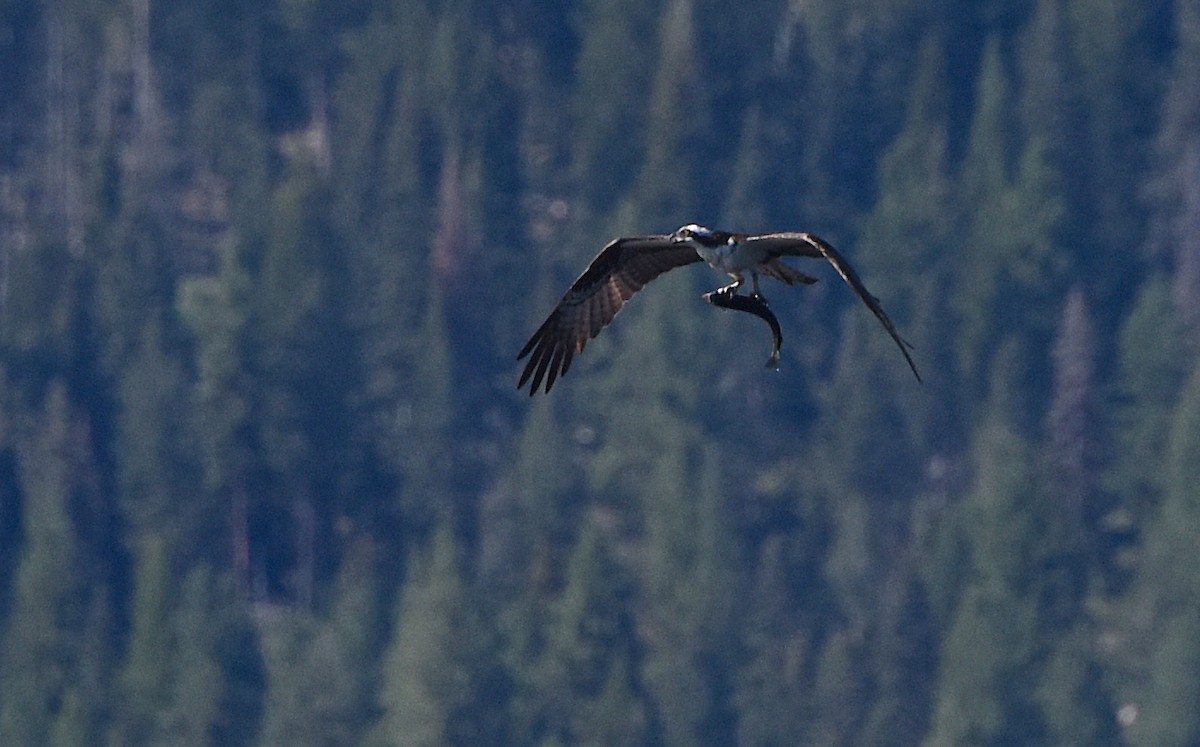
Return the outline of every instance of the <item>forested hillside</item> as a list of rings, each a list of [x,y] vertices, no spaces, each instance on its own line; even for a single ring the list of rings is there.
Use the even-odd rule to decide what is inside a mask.
[[[1193,0],[275,0],[0,0],[0,745],[1197,745],[1200,731],[1200,5]],[[690,221],[742,231],[811,230],[840,248],[913,346],[922,385],[872,316],[826,263],[792,261],[822,281],[812,286],[763,285],[786,335],[780,371],[766,369],[767,325],[700,300],[728,278],[702,265],[671,272],[636,297],[547,396],[518,392],[516,352],[595,253],[613,236],[670,231]]]

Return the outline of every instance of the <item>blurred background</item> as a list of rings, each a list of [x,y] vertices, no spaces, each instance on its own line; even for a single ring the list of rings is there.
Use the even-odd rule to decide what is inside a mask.
[[[1194,0],[443,0],[0,0],[0,743],[7,745],[1196,745],[1200,740],[1200,8]],[[698,297],[727,280],[704,265],[668,274],[635,299],[547,397],[516,391],[517,351],[596,252],[616,235],[670,231],[693,220],[733,231],[812,230],[847,255],[915,349],[922,386],[876,321],[826,264],[792,262],[823,281],[811,287],[764,286],[786,334],[781,371],[764,369],[771,336],[761,320],[711,307]]]

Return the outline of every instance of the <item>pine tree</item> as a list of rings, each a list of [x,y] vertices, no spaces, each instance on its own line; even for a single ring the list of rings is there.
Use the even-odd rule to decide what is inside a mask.
[[[995,744],[1040,740],[1043,728],[1031,703],[1029,691],[1037,642],[1038,623],[1036,603],[1024,593],[1036,565],[1040,522],[1028,500],[1034,495],[1028,464],[1031,450],[998,406],[981,426],[974,440],[975,481],[964,518],[964,529],[970,542],[972,575],[961,595],[953,620],[942,643],[937,690],[928,745]]]
[[[873,621],[876,628],[865,656],[869,660],[871,696],[869,713],[862,728],[858,743],[879,745],[918,744],[927,731],[937,674],[937,633],[925,588],[921,580],[914,577],[909,563],[899,562],[886,579],[882,603]]]
[[[747,603],[743,616],[741,639],[744,650],[736,675],[734,697],[738,715],[738,743],[749,745],[798,743],[802,741],[803,725],[811,715],[804,707],[805,702],[796,696],[803,692],[804,642],[799,631],[791,630],[788,624],[795,616],[791,614],[786,569],[782,557],[785,541],[782,537],[773,537],[764,544],[754,585],[747,595]]]
[[[1087,196],[1094,201],[1088,253],[1095,263],[1081,268],[1106,267],[1125,254],[1125,248],[1138,242],[1143,232],[1144,213],[1138,208],[1137,188],[1151,152],[1143,142],[1153,123],[1152,117],[1129,116],[1129,112],[1153,112],[1162,77],[1155,72],[1157,59],[1167,47],[1163,32],[1169,26],[1163,13],[1164,3],[1132,2],[1128,0],[1079,0],[1067,4],[1069,38],[1080,75],[1079,87],[1085,98],[1088,112],[1083,129],[1075,134],[1091,161],[1092,182]],[[1110,292],[1119,298],[1123,287],[1114,287]]]
[[[1128,734],[1136,745],[1182,745],[1195,743],[1200,737],[1200,719],[1194,706],[1200,696],[1200,661],[1193,644],[1200,631],[1200,612],[1191,602],[1200,591],[1200,578],[1192,565],[1181,561],[1192,553],[1191,532],[1197,521],[1196,487],[1200,478],[1200,369],[1196,366],[1183,390],[1171,423],[1164,459],[1164,492],[1161,510],[1146,532],[1144,555],[1130,596],[1150,626],[1136,648],[1146,653],[1144,686],[1132,695],[1140,714]]]
[[[940,449],[957,438],[962,424],[948,415],[959,410],[955,378],[937,373],[952,369],[951,347],[943,342],[953,335],[948,299],[953,263],[945,260],[948,253],[956,252],[959,244],[953,216],[956,198],[949,160],[950,119],[946,89],[948,85],[944,49],[934,35],[923,38],[906,106],[904,126],[880,158],[878,169],[879,192],[870,213],[863,219],[862,236],[853,259],[868,278],[869,286],[914,348],[913,354],[926,375],[934,376],[946,408],[936,408],[926,397],[894,397],[895,416],[901,419],[903,431],[919,450],[921,443]],[[862,349],[851,353],[848,339],[843,342],[847,368],[862,366],[865,354],[880,376],[888,376],[907,389],[909,374],[894,363],[896,351],[878,337],[875,321],[862,313],[862,308],[851,308],[855,341],[862,340]],[[856,298],[848,297],[846,303],[858,306]],[[855,374],[853,380],[874,379]]]
[[[198,486],[202,465],[190,441],[196,433],[192,409],[178,406],[188,398],[188,374],[179,355],[165,347],[163,324],[154,319],[140,326],[141,339],[120,368],[116,394],[119,410],[115,440],[120,457],[116,466],[121,510],[129,524],[133,543],[167,544],[171,559],[202,554],[211,537],[224,529],[216,505]],[[134,547],[134,553],[140,555],[142,547]]]
[[[632,133],[639,133],[642,111],[636,103],[649,95],[645,71],[652,67],[652,59],[646,50],[653,49],[653,41],[648,30],[653,28],[653,4],[623,0],[585,0],[579,4],[581,43],[576,65],[577,82],[572,89],[571,105],[572,137],[572,173],[578,185],[585,209],[598,212],[606,210],[621,192],[630,186],[621,176],[635,171],[642,144]]]
[[[1196,238],[1200,223],[1200,191],[1196,186],[1195,174],[1200,165],[1200,139],[1192,124],[1200,113],[1200,106],[1197,102],[1197,75],[1200,71],[1200,44],[1196,41],[1200,30],[1200,12],[1192,3],[1176,2],[1175,6],[1176,46],[1157,139],[1154,177],[1150,183],[1153,197],[1148,249],[1153,256],[1170,257],[1173,299],[1183,321],[1195,327],[1197,322],[1196,309],[1200,299],[1200,245]]]
[[[1097,555],[1093,540],[1099,510],[1097,485],[1094,476],[1098,450],[1094,398],[1095,342],[1088,309],[1080,290],[1068,294],[1058,335],[1051,351],[1056,383],[1045,421],[1047,443],[1042,454],[1040,495],[1054,511],[1044,527],[1048,554],[1032,587],[1038,595],[1041,645],[1047,651],[1040,667],[1036,696],[1049,740],[1057,744],[1113,744],[1117,738],[1111,698],[1100,678],[1101,661],[1092,643],[1096,636],[1096,625],[1085,605],[1096,594],[1092,589],[1100,568],[1093,565]]]
[[[647,555],[639,627],[649,631],[643,674],[667,743],[722,744],[732,739],[735,727],[730,707],[733,632],[731,599],[735,583],[733,545],[721,477],[720,459],[711,447],[705,449],[696,480],[689,480],[688,454],[682,443],[668,448],[645,486],[643,497]]]
[[[968,146],[961,173],[967,250],[958,258],[953,307],[960,320],[956,345],[958,367],[968,378],[980,383],[980,373],[985,370],[988,350],[996,344],[996,330],[1016,328],[1036,331],[1045,318],[1043,306],[1051,279],[1064,270],[1053,248],[1054,229],[1061,218],[1061,201],[1054,188],[1044,155],[1044,143],[1018,143],[1005,123],[1010,100],[1008,81],[997,40],[992,40],[985,49]]]
[[[633,683],[633,630],[628,581],[614,562],[598,515],[592,513],[586,520],[569,563],[565,585],[551,608],[544,651],[539,658],[536,688],[542,711],[543,737],[566,744],[641,744],[648,739],[648,713]]]
[[[1187,376],[1186,365],[1177,353],[1185,343],[1186,331],[1171,300],[1170,281],[1161,277],[1153,277],[1144,282],[1119,334],[1117,356],[1116,399],[1105,427],[1114,434],[1115,445],[1113,459],[1105,473],[1106,487],[1121,498],[1120,510],[1131,514],[1130,518],[1139,522],[1153,515],[1164,488],[1166,444],[1178,394]]]
[[[174,745],[206,745],[216,743],[235,745],[253,744],[261,723],[263,691],[266,677],[258,641],[244,602],[231,578],[217,575],[210,566],[198,565],[187,572],[180,584],[178,602],[172,611],[171,634],[174,646],[168,690],[169,703],[159,715],[155,739]]]
[[[171,567],[166,542],[160,535],[146,534],[137,550],[134,596],[132,610],[132,627],[123,669],[120,678],[120,702],[113,740],[129,744],[145,744],[151,742],[159,724],[157,720],[168,709],[172,671],[171,661],[176,652],[171,617],[174,599],[171,593]]]
[[[88,599],[82,587],[80,539],[71,518],[71,494],[81,476],[74,471],[72,451],[80,447],[66,390],[61,382],[53,382],[20,451],[22,549],[14,583],[13,596],[3,635],[3,677],[0,681],[0,741],[11,744],[41,744],[49,741],[59,703],[67,696],[73,676],[78,672],[80,636]]]
[[[281,610],[260,623],[271,686],[267,692],[263,720],[262,744],[328,745],[361,743],[374,714],[373,687],[376,683],[374,653],[376,632],[379,625],[377,605],[380,598],[371,564],[371,553],[365,546],[356,546],[348,553],[336,583],[332,609],[320,618],[301,610]]]
[[[1055,378],[1053,395],[1046,419],[1049,488],[1071,518],[1072,532],[1081,541],[1085,522],[1094,507],[1088,504],[1094,489],[1091,479],[1094,469],[1092,464],[1096,450],[1093,422],[1093,372],[1095,365],[1094,335],[1083,293],[1076,288],[1068,297],[1063,313],[1058,337],[1052,349]]]
[[[691,187],[694,175],[687,166],[687,160],[681,157],[706,125],[707,102],[702,97],[703,86],[694,85],[700,74],[694,41],[696,37],[693,0],[667,0],[660,25],[659,53],[647,110],[648,117],[645,127],[645,152],[635,191],[642,219],[655,223],[672,220],[676,216],[686,214],[694,203]]]
[[[229,513],[230,546],[235,576],[243,585],[249,584],[250,566],[249,529],[249,482],[254,464],[253,445],[251,440],[252,406],[252,375],[247,363],[248,327],[250,320],[250,302],[253,280],[247,267],[249,247],[241,240],[233,240],[223,248],[220,271],[214,276],[191,279],[180,285],[178,311],[183,321],[196,337],[196,369],[197,440],[202,460],[204,489],[211,502],[225,505]]]
[[[460,572],[459,545],[448,522],[440,523],[425,551],[412,558],[396,609],[392,638],[384,660],[379,705],[382,714],[373,734],[373,742],[382,745],[476,744],[482,741],[503,741],[506,728],[503,717],[507,688],[493,658],[494,646],[484,621],[479,617],[472,591]]]

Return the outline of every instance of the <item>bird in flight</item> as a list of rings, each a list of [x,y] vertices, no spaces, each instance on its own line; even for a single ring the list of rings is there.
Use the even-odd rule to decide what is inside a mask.
[[[781,257],[806,257],[826,259],[882,324],[901,351],[919,382],[921,377],[908,349],[912,346],[902,338],[876,298],[863,285],[857,274],[835,249],[821,238],[806,232],[784,232],[760,234],[730,233],[690,223],[669,234],[617,238],[605,246],[578,278],[518,354],[517,360],[530,356],[517,385],[520,389],[530,382],[531,397],[544,382],[548,393],[558,378],[566,374],[575,355],[611,321],[629,298],[646,284],[668,270],[702,261],[732,277],[735,282],[704,295],[705,299],[719,307],[745,311],[765,319],[772,327],[775,345],[769,365],[776,364],[781,340],[777,323],[759,289],[760,274],[789,284],[811,284],[818,280],[782,262]],[[738,293],[749,273],[753,291],[749,297]]]

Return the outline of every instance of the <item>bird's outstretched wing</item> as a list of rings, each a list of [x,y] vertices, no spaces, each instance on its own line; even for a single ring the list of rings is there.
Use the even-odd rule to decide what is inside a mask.
[[[673,243],[669,235],[618,238],[603,248],[583,273],[572,285],[555,308],[518,354],[517,360],[530,356],[519,380],[518,389],[532,379],[530,394],[534,394],[545,379],[545,391],[549,392],[558,377],[566,373],[575,354],[582,352],[587,342],[609,324],[627,300],[647,283],[670,269],[701,261],[695,249],[685,243]]]
[[[781,232],[748,237],[746,241],[761,242],[776,256],[799,256],[824,258],[830,262],[843,279],[874,314],[897,344],[917,379],[921,381],[919,372],[909,352],[911,345],[900,336],[894,325],[882,308],[878,299],[868,291],[855,271],[843,257],[830,245],[819,237],[807,232]]]

